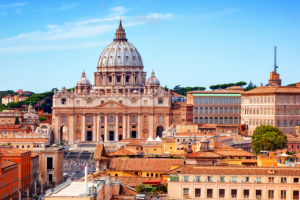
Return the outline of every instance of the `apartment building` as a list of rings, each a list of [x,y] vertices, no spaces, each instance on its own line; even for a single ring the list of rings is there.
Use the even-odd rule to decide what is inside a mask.
[[[299,184],[300,174],[300,168],[294,167],[250,167],[216,166],[185,165],[183,166],[165,173],[165,176],[171,175],[168,184],[168,189],[169,199],[184,199],[188,198],[192,199],[196,198],[205,199],[250,199],[299,200],[300,182]]]

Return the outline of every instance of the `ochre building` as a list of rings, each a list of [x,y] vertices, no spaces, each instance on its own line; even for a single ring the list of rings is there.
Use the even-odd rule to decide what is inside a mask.
[[[94,75],[94,82],[93,87],[83,72],[75,87],[75,91],[67,91],[64,86],[61,91],[53,95],[53,123],[55,138],[55,143],[63,141],[71,143],[82,141],[118,141],[125,138],[147,138],[150,136],[154,138],[158,135],[162,137],[162,131],[170,126],[171,95],[169,91],[165,91],[161,86],[153,71],[150,78],[146,80],[146,72],[143,71],[144,66],[140,53],[132,44],[127,41],[125,30],[120,20],[120,24],[116,32],[114,41],[105,48],[101,54],[97,65],[97,69]]]

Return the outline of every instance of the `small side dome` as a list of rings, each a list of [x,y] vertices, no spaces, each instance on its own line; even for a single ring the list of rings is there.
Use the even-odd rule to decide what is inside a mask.
[[[90,85],[90,83],[89,79],[86,78],[84,70],[82,73],[82,76],[79,80],[78,78],[77,85]]]
[[[160,82],[155,76],[154,70],[153,72],[152,70],[151,77],[147,80],[146,85],[152,86],[150,85],[160,85]]]
[[[135,90],[134,89],[133,94],[138,94],[138,92],[139,91]]]

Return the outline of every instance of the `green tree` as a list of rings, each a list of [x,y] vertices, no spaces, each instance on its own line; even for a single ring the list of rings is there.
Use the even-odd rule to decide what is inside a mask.
[[[227,84],[221,84],[219,85],[220,89],[224,89],[227,88]]]
[[[234,84],[237,86],[241,86],[242,87],[246,85],[247,85],[247,83],[243,81],[241,81]]]
[[[17,116],[15,119],[15,124],[20,124],[19,118]]]
[[[279,129],[278,128],[271,125],[259,125],[254,131],[252,137],[252,148],[254,152],[254,153],[258,154],[260,150],[271,150],[275,151],[277,149],[283,149],[285,146],[287,142],[287,136]]]
[[[201,91],[205,91],[206,89],[206,87],[199,87],[200,92]]]
[[[220,88],[220,86],[218,85],[212,85],[209,87],[211,90],[215,90]]]
[[[46,120],[48,118],[41,116],[39,116],[40,121],[42,122]]]

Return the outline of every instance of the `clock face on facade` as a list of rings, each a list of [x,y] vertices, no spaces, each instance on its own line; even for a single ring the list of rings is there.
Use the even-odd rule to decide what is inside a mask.
[[[163,94],[163,91],[161,90],[160,89],[159,94]]]

